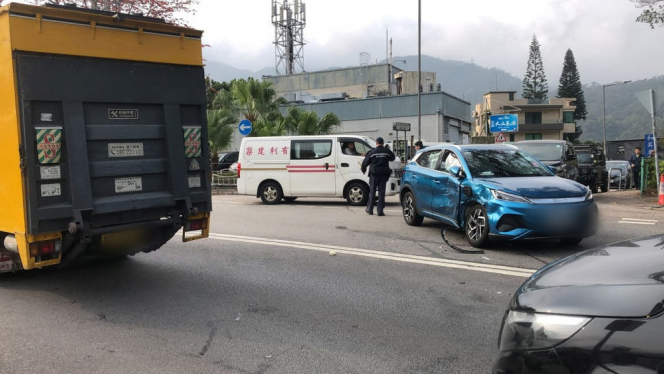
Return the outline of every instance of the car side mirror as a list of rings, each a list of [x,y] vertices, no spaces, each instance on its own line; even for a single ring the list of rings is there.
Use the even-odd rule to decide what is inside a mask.
[[[576,155],[572,154],[570,154],[566,156],[566,160],[575,160],[577,159]]]
[[[465,178],[466,176],[464,171],[458,166],[452,166],[450,169],[450,173],[456,177],[459,178]]]

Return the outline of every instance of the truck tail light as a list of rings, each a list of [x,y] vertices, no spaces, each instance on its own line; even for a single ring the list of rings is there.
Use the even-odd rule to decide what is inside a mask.
[[[187,221],[185,227],[185,231],[199,231],[205,229],[207,225],[207,219],[199,219],[195,220]]]
[[[240,178],[241,167],[241,163],[238,163],[237,166],[237,178]]]
[[[50,240],[32,243],[30,243],[30,253],[31,257],[44,256],[54,255],[58,254],[61,250],[61,242],[58,238],[54,240]]]

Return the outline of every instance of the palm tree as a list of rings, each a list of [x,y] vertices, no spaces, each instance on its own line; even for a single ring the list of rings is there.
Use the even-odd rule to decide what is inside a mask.
[[[255,127],[264,128],[275,124],[276,120],[281,117],[278,106],[286,103],[285,99],[277,96],[271,82],[260,82],[250,77],[248,80],[235,80],[232,85],[230,91],[220,91],[215,97],[213,101],[213,107],[218,108],[225,108],[238,117],[243,117],[251,122]],[[261,131],[264,133],[280,133],[279,128]],[[257,131],[252,131],[251,136],[258,136]]]
[[[288,107],[288,115],[285,120],[285,124],[290,132],[299,135],[317,135],[330,134],[335,127],[339,126],[340,122],[339,118],[333,113],[328,113],[321,118],[313,111],[304,111],[296,107]]]
[[[227,109],[208,109],[207,113],[208,135],[210,147],[210,150],[213,154],[213,159],[216,163],[218,153],[230,146],[234,130],[234,125],[238,122],[236,117]]]

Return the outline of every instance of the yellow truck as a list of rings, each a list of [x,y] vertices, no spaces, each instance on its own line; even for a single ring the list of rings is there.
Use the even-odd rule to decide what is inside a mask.
[[[181,230],[183,242],[208,237],[211,206],[211,175],[206,122],[206,104],[200,31],[168,24],[158,19],[82,9],[68,6],[40,6],[12,3],[0,8],[0,208],[0,272],[35,269],[55,265],[67,266],[82,258],[105,256],[118,257],[156,250]]]

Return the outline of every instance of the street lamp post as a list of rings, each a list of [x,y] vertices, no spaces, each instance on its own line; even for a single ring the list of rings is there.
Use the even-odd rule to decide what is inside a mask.
[[[620,81],[612,83],[602,85],[602,102],[603,116],[602,114],[603,122],[603,145],[605,157],[609,156],[608,155],[608,152],[606,136],[606,132],[605,111],[605,88],[608,87],[620,84],[623,84],[631,82],[631,80],[626,80],[628,81]]]

